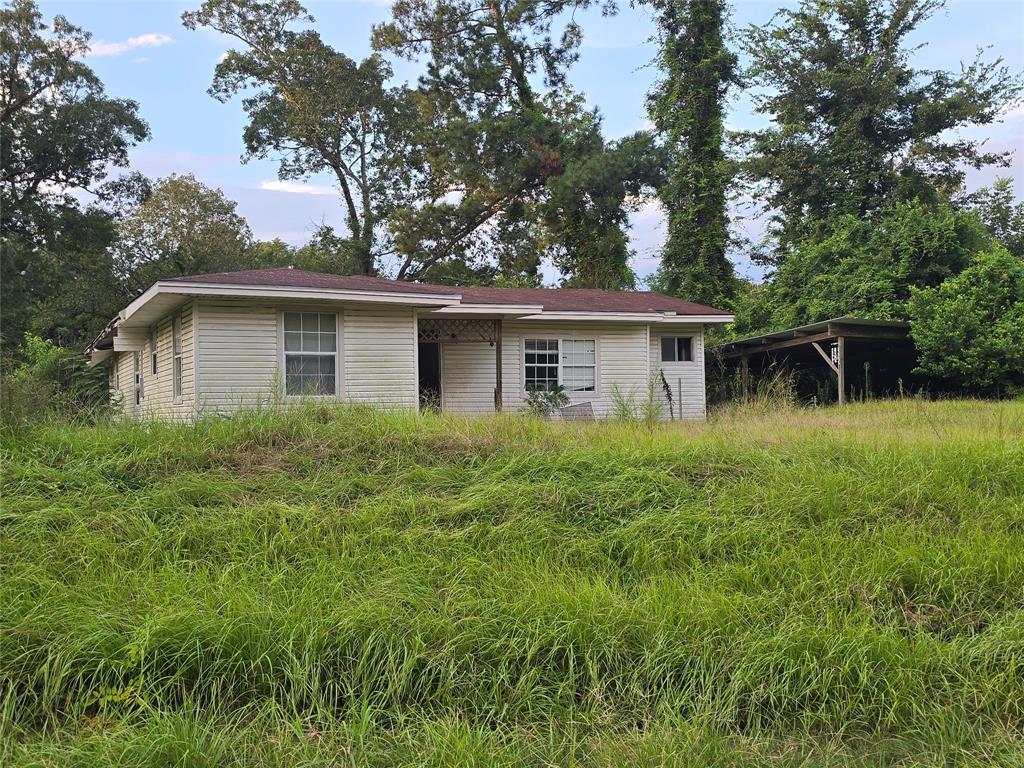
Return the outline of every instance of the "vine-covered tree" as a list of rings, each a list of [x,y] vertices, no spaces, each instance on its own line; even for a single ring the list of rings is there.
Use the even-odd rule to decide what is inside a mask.
[[[6,350],[20,343],[33,320],[40,320],[40,306],[57,298],[82,260],[100,259],[113,229],[98,210],[84,213],[70,192],[90,189],[103,180],[110,167],[127,165],[129,148],[149,135],[133,101],[108,97],[98,77],[80,58],[88,50],[90,35],[59,15],[47,26],[36,4],[30,0],[15,0],[0,9],[0,273],[0,342]],[[97,296],[111,286],[110,276],[94,286]],[[68,239],[72,231],[81,235],[76,240]],[[54,327],[62,327],[54,317]]]
[[[664,76],[648,97],[648,111],[658,133],[664,138],[669,158],[667,176],[658,193],[668,215],[667,239],[654,283],[667,293],[716,306],[730,307],[738,285],[734,269],[726,254],[729,241],[728,190],[733,170],[725,152],[724,109],[729,88],[737,83],[737,62],[735,54],[728,49],[724,33],[727,11],[725,0],[649,0],[657,16],[659,49],[658,61]]]
[[[847,215],[865,219],[898,201],[933,201],[960,191],[966,168],[1006,164],[1007,154],[984,149],[984,142],[953,133],[962,126],[991,124],[1020,94],[1020,81],[998,60],[987,63],[981,54],[959,72],[924,70],[914,66],[908,37],[943,5],[943,0],[802,0],[797,10],[781,9],[771,24],[747,29],[744,47],[752,62],[748,74],[758,112],[772,119],[771,127],[743,134],[749,155],[744,168],[771,212],[776,259],[784,257],[787,247],[809,237],[828,237],[829,223]]]

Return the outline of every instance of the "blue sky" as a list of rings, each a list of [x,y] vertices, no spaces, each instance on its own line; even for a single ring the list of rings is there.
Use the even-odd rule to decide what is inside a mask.
[[[269,161],[241,163],[244,116],[238,99],[224,105],[206,94],[217,59],[232,45],[230,40],[210,31],[188,31],[180,25],[181,12],[199,7],[197,2],[41,2],[47,22],[57,13],[93,33],[94,54],[87,59],[112,95],[136,99],[153,137],[132,152],[132,168],[153,177],[190,172],[236,201],[257,237],[303,243],[320,222],[341,226],[340,210],[328,178],[310,179],[306,185],[276,183],[276,165]],[[603,18],[596,11],[577,16],[584,28],[584,45],[570,80],[603,115],[606,136],[615,138],[646,127],[644,97],[658,73],[653,67],[652,22],[645,10],[630,8],[624,1],[618,17]],[[955,0],[920,28],[913,42],[925,45],[914,57],[923,68],[959,69],[960,62],[972,59],[978,46],[990,46],[988,57],[1001,56],[1014,72],[1024,71],[1024,3],[1011,0]],[[355,58],[367,55],[370,26],[390,16],[388,0],[328,0],[305,3],[316,18],[318,30],[328,42]],[[969,187],[987,185],[997,174],[1014,176],[1018,195],[1024,198],[1024,108],[1016,108],[1001,124],[973,131],[972,136],[988,138],[989,147],[1016,150],[1013,168],[970,173]],[[657,265],[657,254],[664,237],[664,222],[656,205],[649,204],[632,217],[631,242],[636,253],[634,267],[640,275],[648,275]],[[733,25],[765,24],[780,6],[779,0],[745,1],[733,5]],[[753,113],[748,99],[738,98],[732,101],[728,123],[733,129],[763,126],[765,119]],[[755,278],[761,274],[738,253],[737,266],[741,273]],[[405,63],[395,66],[399,79],[415,79],[416,69]],[[760,224],[747,219],[736,224],[742,232],[757,235]]]

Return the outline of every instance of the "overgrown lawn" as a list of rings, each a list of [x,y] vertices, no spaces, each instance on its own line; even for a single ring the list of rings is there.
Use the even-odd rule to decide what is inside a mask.
[[[904,401],[823,409],[722,412],[705,425],[548,424],[521,417],[466,420],[385,414],[357,408],[252,414],[188,426],[124,423],[85,428],[57,424],[4,433],[0,556],[0,762],[6,765],[452,765],[1024,765],[1024,403]]]

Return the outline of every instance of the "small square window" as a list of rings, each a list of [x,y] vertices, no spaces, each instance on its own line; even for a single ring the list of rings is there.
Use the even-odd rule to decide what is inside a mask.
[[[693,360],[692,337],[661,337],[661,358],[662,362],[689,362]]]

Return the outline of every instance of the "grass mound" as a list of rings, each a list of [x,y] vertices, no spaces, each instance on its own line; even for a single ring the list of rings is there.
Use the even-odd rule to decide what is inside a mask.
[[[475,420],[394,415],[353,408],[251,414],[187,426],[127,423],[89,428],[52,425],[1,434],[4,466],[0,524],[0,763],[7,765],[839,765],[1024,763],[1024,403],[902,401],[814,411],[736,412],[699,425],[548,424],[516,417]]]

